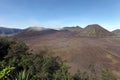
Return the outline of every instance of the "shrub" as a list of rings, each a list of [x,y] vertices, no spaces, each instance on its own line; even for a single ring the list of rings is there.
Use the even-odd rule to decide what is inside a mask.
[[[101,70],[100,77],[101,75],[101,80],[116,80],[116,79],[110,70],[106,69],[102,69],[104,70]]]
[[[10,77],[10,73],[16,68],[12,67],[6,67],[0,71],[0,80],[2,79],[3,80],[8,78],[9,75]]]

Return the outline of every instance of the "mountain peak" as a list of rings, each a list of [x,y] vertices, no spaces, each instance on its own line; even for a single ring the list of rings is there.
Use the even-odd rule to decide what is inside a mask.
[[[83,30],[81,34],[83,35],[81,36],[94,37],[99,37],[112,36],[113,34],[107,30],[105,29],[101,26],[97,24],[92,24],[90,25],[89,25],[83,29]]]
[[[104,28],[98,24],[89,24],[91,25],[87,25],[86,28],[88,27],[95,28]]]

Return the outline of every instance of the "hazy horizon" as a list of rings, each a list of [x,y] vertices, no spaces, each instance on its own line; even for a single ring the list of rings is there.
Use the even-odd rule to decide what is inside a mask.
[[[119,12],[120,5],[120,1],[118,0],[0,0],[0,11],[1,9],[0,18],[0,26],[11,28],[19,28],[23,29],[28,27],[31,26],[37,26],[50,28],[54,28],[58,29],[67,26],[77,26],[77,25],[83,28],[90,24],[98,24],[107,29],[110,31],[117,29],[120,29],[119,27],[120,25],[119,20],[120,22],[120,10]]]

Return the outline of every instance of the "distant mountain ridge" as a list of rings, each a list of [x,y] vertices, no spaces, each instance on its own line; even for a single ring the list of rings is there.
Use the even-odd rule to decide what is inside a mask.
[[[8,34],[6,35],[11,34],[17,33],[21,31],[22,31],[22,29],[12,28],[0,27],[0,34]]]
[[[45,28],[43,27],[33,27],[35,26],[27,28],[21,31],[19,34],[15,35],[16,37],[20,36],[23,37],[27,36],[25,37],[29,36],[30,37],[37,36],[44,36],[45,33],[46,36],[52,33],[52,36],[54,34],[55,35],[61,37],[59,36],[72,37],[70,36],[75,37],[73,36],[80,37],[104,37],[111,36],[115,36],[115,34],[105,29],[101,26],[97,24],[92,24],[90,25],[89,25],[84,28],[82,28],[78,26],[69,27],[65,27],[59,30]]]
[[[71,27],[65,27],[61,30],[65,30],[73,32],[79,32],[83,30],[81,29],[84,29],[79,26],[75,26]]]
[[[84,28],[78,27],[80,26],[65,27],[59,30],[52,29],[41,27],[34,26],[26,28],[27,29],[24,29],[20,30],[22,29],[10,28],[0,27],[0,34],[10,34],[19,33],[15,36],[19,36],[18,35],[22,37],[22,36],[26,36],[27,38],[27,34],[30,38],[30,36],[34,36],[41,35],[42,37],[42,34],[47,34],[45,35],[49,34],[47,35],[51,34],[51,32],[55,34],[57,37],[57,35],[61,36],[65,35],[63,36],[69,36],[67,37],[72,36],[87,37],[103,37],[110,36],[114,36],[119,34],[120,35],[119,31],[120,31],[120,30],[114,30],[116,31],[111,32],[105,29],[101,26],[97,24],[91,24],[89,25]]]
[[[112,33],[117,34],[115,35],[120,36],[120,29],[115,29],[117,30],[112,31]]]
[[[12,37],[21,38],[34,37],[38,36],[37,37],[48,35],[53,34],[57,32],[57,30],[51,29],[44,29],[46,30],[42,30],[38,31],[40,30],[36,30],[28,31],[24,30],[17,34]]]

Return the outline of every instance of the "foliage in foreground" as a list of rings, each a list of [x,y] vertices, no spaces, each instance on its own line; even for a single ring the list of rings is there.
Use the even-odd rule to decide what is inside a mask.
[[[59,57],[54,57],[50,55],[47,51],[42,51],[38,54],[30,54],[32,53],[28,51],[29,49],[26,45],[26,44],[20,41],[10,40],[4,39],[0,39],[0,80],[116,80],[113,75],[110,71],[105,69],[101,71],[97,74],[93,70],[90,75],[86,72],[82,72],[80,71],[73,75],[68,72],[69,68]]]

